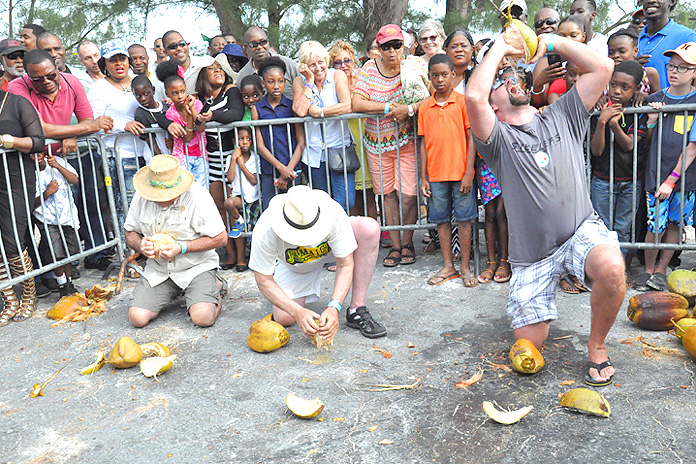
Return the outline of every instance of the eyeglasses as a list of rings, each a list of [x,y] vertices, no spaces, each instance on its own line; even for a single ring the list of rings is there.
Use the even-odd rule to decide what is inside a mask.
[[[403,45],[403,41],[391,41],[381,44],[379,44],[380,49],[383,51],[387,51],[391,49],[397,50],[401,49]]]
[[[638,25],[644,25],[647,23],[647,19],[643,18],[644,19],[638,18],[634,18],[632,21],[633,24]]]
[[[44,76],[30,77],[31,81],[34,82],[42,82],[46,80],[53,81],[56,79],[57,73],[58,72],[54,72]]]
[[[353,62],[354,61],[350,58],[347,58],[343,60],[338,60],[334,61],[333,66],[337,69],[341,67],[342,66],[348,66],[352,64]]]
[[[22,58],[23,60],[25,52],[23,51],[17,51],[6,55],[5,55],[8,60],[12,60],[13,61],[19,59],[17,58]]]
[[[182,40],[181,42],[169,44],[166,48],[168,50],[175,50],[178,48],[182,48],[187,46],[190,44]]]
[[[156,44],[155,43],[154,48],[159,49],[159,48],[163,48],[163,45],[161,44]]]
[[[667,64],[667,71],[672,71],[676,70],[679,73],[685,73],[688,71],[696,69],[696,68],[682,65],[674,65],[670,63],[671,64]]]
[[[534,25],[535,29],[539,29],[543,27],[545,25],[551,25],[556,24],[560,22],[560,20],[556,18],[547,18],[543,20],[538,20],[534,22]]]
[[[426,43],[429,41],[436,43],[438,38],[438,35],[434,35],[432,36],[420,37],[420,42],[425,43]]]
[[[253,49],[259,47],[259,46],[263,47],[267,46],[269,42],[268,39],[263,39],[258,41],[254,41],[246,43],[246,46]]]

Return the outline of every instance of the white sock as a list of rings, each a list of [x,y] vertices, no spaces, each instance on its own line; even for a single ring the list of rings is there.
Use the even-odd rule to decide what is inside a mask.
[[[67,284],[68,281],[66,275],[64,274],[62,275],[54,277],[59,285],[63,285]]]

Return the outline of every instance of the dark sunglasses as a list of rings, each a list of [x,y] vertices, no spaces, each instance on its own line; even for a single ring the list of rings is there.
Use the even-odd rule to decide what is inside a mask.
[[[34,82],[42,82],[46,80],[53,81],[56,79],[57,73],[58,72],[54,72],[44,76],[32,77],[30,76],[31,81]]]
[[[182,48],[187,46],[190,44],[183,40],[181,42],[169,44],[166,48],[166,49],[171,50],[176,50],[176,49],[181,47]]]
[[[256,48],[260,46],[265,47],[270,42],[266,39],[263,39],[258,41],[254,41],[246,43],[246,46],[250,48]]]
[[[19,58],[24,58],[25,52],[23,51],[17,51],[6,55],[6,58],[13,61],[18,59]]]
[[[635,18],[632,21],[633,24],[638,25],[644,25],[647,23],[647,19]]]
[[[397,50],[401,49],[403,45],[403,41],[391,41],[381,44],[379,44],[380,49],[383,51],[387,51],[391,49]]]
[[[546,24],[547,25],[551,25],[556,24],[560,22],[560,20],[556,18],[547,18],[544,20],[538,20],[534,22],[534,26],[536,30],[542,27]]]
[[[333,64],[334,68],[339,68],[342,66],[348,66],[353,63],[353,60],[351,58],[347,58],[343,60],[335,60]]]

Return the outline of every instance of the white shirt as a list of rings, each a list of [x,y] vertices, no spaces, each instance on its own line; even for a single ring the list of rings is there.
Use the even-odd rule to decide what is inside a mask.
[[[282,220],[284,218],[273,217],[267,213],[262,214],[254,228],[252,239],[252,248],[249,263],[251,269],[264,275],[273,275],[276,265],[283,266],[291,272],[308,273],[320,268],[328,259],[329,254],[333,254],[337,258],[347,257],[357,249],[357,243],[348,217],[341,205],[332,200],[327,202],[328,210],[322,206],[321,215],[327,214],[333,216],[333,225],[327,237],[313,246],[307,247],[296,246],[285,242],[276,235],[271,226],[273,221]],[[318,194],[327,194],[319,191],[314,191]]]
[[[253,185],[247,179],[239,166],[235,164],[236,171],[234,181],[231,183],[233,196],[242,196],[245,204],[250,204],[259,199],[260,197],[260,191],[259,184]],[[251,150],[249,159],[244,164],[251,174],[257,174],[257,155]],[[224,172],[228,173],[231,164],[232,156],[227,156]]]
[[[208,190],[194,181],[190,188],[176,199],[171,206],[164,208],[155,202],[145,200],[136,193],[131,203],[124,227],[126,231],[134,231],[144,236],[151,236],[157,233],[167,233],[178,241],[187,242],[203,236],[214,237],[226,230],[213,199]],[[219,267],[219,257],[214,249],[200,252],[189,252],[178,255],[172,260],[153,258],[148,259],[143,275],[152,287],[156,286],[170,278],[180,288],[185,289],[198,274]]]
[[[155,98],[160,101],[167,99],[166,95],[164,85],[157,77],[155,73],[153,72],[150,77],[151,82],[155,88]],[[184,72],[184,79],[188,78],[196,69],[202,66],[204,58],[190,55],[190,65],[188,69]]]
[[[59,170],[46,164],[45,169],[37,171],[36,184],[36,193],[37,197],[43,194],[51,181],[55,179],[59,186],[58,191],[47,199],[34,210],[33,215],[40,221],[46,224],[69,226],[73,227],[75,230],[79,229],[78,211],[73,199],[71,187]],[[75,169],[61,157],[55,157],[56,161],[63,167],[77,176]]]
[[[602,56],[608,56],[608,37],[601,33],[597,32],[593,32],[593,36],[591,40],[587,42],[587,45]]]

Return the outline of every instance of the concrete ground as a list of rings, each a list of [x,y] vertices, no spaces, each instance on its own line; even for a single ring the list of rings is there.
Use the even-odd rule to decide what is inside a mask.
[[[589,325],[589,294],[557,296],[560,318],[552,326],[544,352],[546,367],[535,376],[522,376],[491,365],[505,364],[513,336],[504,310],[509,285],[492,283],[467,290],[458,279],[433,288],[425,282],[441,265],[440,255],[419,256],[417,264],[388,269],[378,265],[368,297],[371,313],[388,328],[388,336],[372,341],[342,324],[332,350],[319,352],[295,327],[289,328],[290,343],[269,355],[252,352],[245,341],[249,324],[269,313],[269,306],[260,296],[251,273],[225,272],[231,289],[218,322],[210,329],[195,328],[177,302],[146,328],[134,329],[125,314],[133,281],[126,281],[124,293],[108,302],[108,311],[83,323],[68,323],[53,329],[45,314],[58,296],[41,299],[41,309],[32,319],[0,328],[0,463],[222,463],[444,463],[597,462],[670,463],[693,462],[693,434],[696,424],[696,366],[675,338],[664,332],[643,332],[625,318],[629,291],[607,344],[617,372],[614,385],[599,389],[612,406],[610,419],[584,415],[559,408],[558,396],[572,388],[583,386]],[[90,363],[96,350],[109,350],[122,335],[140,342],[157,341],[171,345],[177,357],[174,367],[155,381],[140,374],[138,367],[113,372],[109,366],[90,376],[80,376],[79,370]],[[521,422],[507,427],[493,422],[480,409],[483,400],[494,400],[504,408],[535,407]],[[326,406],[318,420],[298,420],[284,405],[288,391],[309,399],[319,397]],[[29,398],[33,386],[70,362],[46,387],[44,397]],[[464,390],[454,385],[481,370],[482,380]],[[372,384],[410,385],[414,388],[386,391],[370,391]],[[75,282],[80,290],[97,282],[99,276],[92,272]],[[323,291],[330,293],[334,275],[324,272]],[[636,338],[674,351],[656,351]],[[683,256],[687,270],[694,265],[694,256]],[[309,307],[322,310],[320,302]]]

